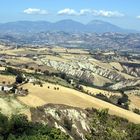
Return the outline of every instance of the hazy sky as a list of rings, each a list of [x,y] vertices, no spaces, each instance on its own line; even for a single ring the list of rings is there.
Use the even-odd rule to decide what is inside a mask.
[[[40,20],[53,21],[51,22],[57,21],[63,19],[71,19],[86,23],[92,20],[97,19],[107,21],[125,28],[130,28],[140,30],[140,0],[0,0],[1,1],[0,8],[0,21],[1,23],[5,22],[23,20]]]

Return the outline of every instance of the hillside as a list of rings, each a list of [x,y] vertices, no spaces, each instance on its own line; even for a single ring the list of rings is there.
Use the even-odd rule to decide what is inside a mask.
[[[11,121],[12,114],[17,115],[22,118],[19,114],[23,114],[27,115],[24,119],[26,123],[24,128],[28,127],[29,133],[25,130],[19,133],[19,129],[10,127],[7,131],[6,136],[11,138],[12,137],[18,139],[25,137],[30,140],[31,138],[35,140],[41,137],[41,140],[46,140],[46,137],[52,140],[56,139],[57,140],[64,138],[64,140],[70,138],[74,140],[93,140],[93,138],[98,140],[100,136],[102,140],[106,139],[108,140],[117,139],[124,140],[128,139],[131,140],[135,140],[139,139],[140,109],[139,99],[140,94],[139,63],[139,53],[128,51],[127,53],[123,51],[107,50],[102,51],[79,48],[66,48],[54,45],[53,47],[48,45],[41,47],[23,47],[3,46],[1,44],[1,49],[0,53],[1,57],[0,64],[0,99],[1,103],[0,110],[1,113],[7,115],[9,121]],[[51,131],[55,131],[51,136],[47,133]],[[17,127],[22,129],[22,124]],[[36,127],[36,123],[39,123],[39,127]],[[0,132],[2,138],[4,134]],[[54,130],[53,127],[57,127]]]
[[[92,97],[81,92],[61,86],[47,83],[42,85],[44,86],[42,87],[38,86],[40,85],[26,84],[22,87],[30,90],[29,95],[28,95],[24,97],[18,97],[19,100],[25,104],[31,107],[35,107],[45,105],[46,103],[61,104],[77,107],[84,108],[92,108],[103,109],[107,108],[109,109],[109,113],[115,115],[125,118],[126,118],[130,121],[137,123],[140,123],[140,116],[132,112],[121,108],[106,102],[101,100],[94,97]],[[59,88],[59,90],[55,90],[54,87]],[[41,91],[43,92],[40,92]]]
[[[31,109],[32,119],[32,121],[37,122],[42,122],[45,124],[47,123],[48,125],[57,127],[58,128],[62,131],[66,133],[74,140],[91,140],[96,139],[105,140],[112,140],[112,139],[116,140],[121,139],[119,140],[124,140],[128,139],[133,140],[138,140],[140,137],[139,138],[140,130],[140,125],[136,125],[127,121],[127,120],[114,116],[109,115],[107,111],[108,110],[103,110],[87,109],[85,110],[78,108],[63,105],[59,105],[49,104],[35,109]]]
[[[131,112],[129,112],[139,108],[138,104],[132,107],[133,102],[130,95],[133,94],[136,96],[139,96],[139,84],[140,82],[138,77],[139,69],[139,61],[132,55],[130,60],[130,55],[123,55],[120,53],[116,54],[116,52],[112,51],[108,51],[102,52],[94,51],[94,54],[87,49],[73,48],[65,48],[57,46],[53,47],[46,47],[36,48],[32,47],[14,48],[6,47],[0,51],[1,59],[0,75],[1,83],[1,91],[6,90],[6,93],[11,94],[13,91],[13,87],[17,89],[20,94],[16,95],[19,100],[25,104],[30,107],[34,107],[41,106],[48,103],[61,104],[84,108],[90,107],[101,108],[110,108],[109,113],[125,117],[131,121],[135,122],[139,122],[139,116]],[[25,81],[20,85],[15,82],[17,75],[23,75]],[[129,68],[131,71],[136,68],[135,73],[129,73]],[[123,62],[127,62],[127,69]],[[132,61],[136,62],[132,66]],[[120,62],[117,60],[121,60]]]
[[[140,125],[138,124],[134,124],[129,122],[125,119],[114,116],[112,116],[108,114],[108,110],[104,110],[88,109],[85,110],[80,108],[72,107],[64,105],[59,105],[49,104],[36,108],[31,108],[31,119],[30,121],[28,120],[26,115],[15,115],[15,114],[8,117],[0,113],[0,139],[5,140],[19,140],[23,139],[30,140],[91,140],[96,139],[105,140],[103,139],[109,140],[113,140],[111,139],[118,140],[128,140],[126,139],[133,140],[137,140],[139,139],[140,129]]]

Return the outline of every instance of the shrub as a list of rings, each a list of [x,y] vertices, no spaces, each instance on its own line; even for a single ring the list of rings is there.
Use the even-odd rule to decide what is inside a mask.
[[[72,121],[67,119],[68,118],[64,118],[64,124],[65,128],[67,128],[70,132],[72,128]]]
[[[17,75],[16,79],[16,83],[20,83],[19,84],[23,82],[24,80],[23,76],[20,74],[21,75]]]
[[[27,118],[27,116],[23,115],[13,115],[10,119],[4,115],[0,114],[0,140],[70,140],[70,137],[62,132],[61,130],[55,128],[49,127],[46,125],[44,125],[39,123],[29,122]]]

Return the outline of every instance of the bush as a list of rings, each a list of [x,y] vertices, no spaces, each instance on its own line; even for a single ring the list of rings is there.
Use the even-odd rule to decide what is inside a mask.
[[[16,89],[17,89],[17,85],[15,83],[10,91],[13,93],[15,93]]]
[[[1,89],[1,91],[4,91],[4,86],[2,86]]]
[[[20,74],[21,75],[17,75],[16,79],[16,83],[17,83],[21,84],[24,80],[23,76]]]
[[[72,121],[67,119],[68,118],[64,118],[64,124],[65,128],[67,128],[70,132],[72,128]]]
[[[10,119],[4,115],[0,114],[0,140],[70,140],[69,136],[65,134],[60,130],[55,128],[47,127],[49,126],[45,125],[39,123],[29,122],[27,118],[27,116],[23,115],[13,115]]]
[[[15,75],[20,75],[21,74],[20,71],[11,67],[7,67],[6,69],[6,73],[12,74]]]
[[[87,112],[92,111],[93,118],[91,122],[90,121],[90,126],[91,132],[86,135],[87,140],[140,140],[140,124],[138,124],[130,123],[128,120],[114,115],[115,116],[112,116],[108,114],[108,110],[105,109],[101,110],[97,110],[93,109],[95,110],[90,110]]]
[[[134,111],[133,112],[139,115],[140,115],[140,110],[136,108],[132,110]]]

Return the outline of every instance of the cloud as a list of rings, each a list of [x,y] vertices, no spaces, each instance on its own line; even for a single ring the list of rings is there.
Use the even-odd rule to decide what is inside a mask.
[[[81,9],[79,13],[79,15],[86,15],[92,13],[92,10],[88,9]]]
[[[140,16],[135,17],[138,19],[140,19]]]
[[[34,8],[27,8],[29,9],[25,9],[23,12],[27,14],[43,14],[41,15],[45,14],[48,14],[48,11],[40,9]]]
[[[66,8],[65,9],[58,11],[58,15],[76,15],[74,16],[89,15],[97,16],[108,17],[123,17],[124,15],[124,14],[117,11],[111,11],[101,10],[87,9],[82,9],[79,11],[73,10],[75,9]]]
[[[78,15],[78,14],[74,9],[66,8],[65,9],[58,11],[58,13],[56,14],[61,15]]]
[[[117,11],[113,11],[99,10],[93,10],[92,13],[94,16],[98,16],[107,17],[123,17],[124,15],[124,14]]]

